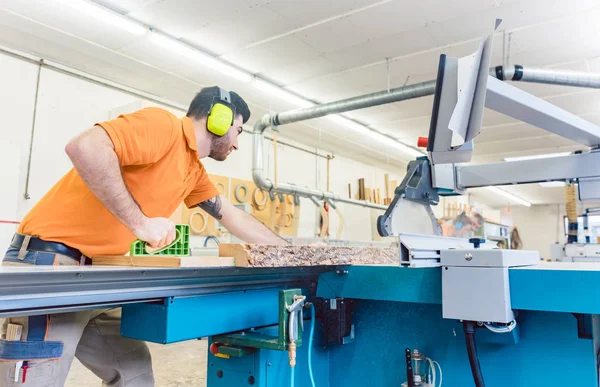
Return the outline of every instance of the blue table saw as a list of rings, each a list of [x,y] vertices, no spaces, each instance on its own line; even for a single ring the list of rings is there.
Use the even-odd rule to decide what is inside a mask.
[[[307,352],[312,351],[312,372],[316,386],[399,386],[406,381],[405,348],[415,349],[441,364],[445,386],[473,386],[462,326],[459,321],[442,318],[442,267],[428,268],[369,266],[269,269],[162,269],[90,267],[92,268],[38,267],[0,267],[0,316],[11,316],[62,312],[123,305],[122,333],[126,336],[164,344],[190,339],[228,337],[233,332],[246,332],[251,335],[277,336],[280,327],[279,296],[282,290],[299,289],[316,308],[314,344],[309,348],[310,313],[306,311],[301,343],[298,347],[294,381],[296,386],[310,386]],[[488,386],[597,386],[598,318],[600,311],[600,264],[547,263],[509,269],[511,306],[516,313],[517,328],[509,333],[494,333],[483,327],[477,328],[477,341],[481,366]],[[290,386],[290,369],[287,351],[257,348],[225,356],[217,350],[208,354],[208,386]]]

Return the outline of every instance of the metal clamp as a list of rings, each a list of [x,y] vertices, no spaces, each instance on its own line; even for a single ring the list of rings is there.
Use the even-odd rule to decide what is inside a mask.
[[[325,200],[329,205],[331,208],[336,209],[337,209],[337,207],[334,201],[330,199],[326,198],[328,199],[325,199]]]
[[[319,201],[313,196],[309,196],[309,198],[317,207],[321,207],[321,205]]]

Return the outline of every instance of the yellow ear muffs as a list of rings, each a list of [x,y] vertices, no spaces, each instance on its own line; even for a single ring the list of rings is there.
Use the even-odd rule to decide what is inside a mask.
[[[210,110],[207,120],[207,129],[212,133],[218,136],[224,136],[233,124],[234,116],[234,112],[232,108],[230,93],[224,90],[219,88],[219,97],[216,97]]]
[[[218,136],[224,136],[228,131],[232,124],[233,120],[233,112],[230,107],[220,103],[216,103],[212,108],[207,120],[207,129],[212,133]]]

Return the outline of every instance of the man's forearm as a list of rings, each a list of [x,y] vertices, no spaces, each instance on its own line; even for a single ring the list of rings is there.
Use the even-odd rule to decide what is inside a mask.
[[[241,239],[250,243],[260,244],[281,245],[290,244],[278,235],[273,232],[254,217],[244,211],[237,209],[241,213],[240,220],[231,225],[228,229],[232,234]]]
[[[216,196],[197,205],[204,210],[227,228],[227,230],[240,239],[248,243],[263,244],[280,245],[289,244],[288,242],[273,232],[251,215],[235,207],[226,199]]]
[[[110,138],[103,129],[95,127],[69,143],[65,149],[75,168],[87,186],[106,208],[126,226],[132,231],[142,227],[145,217],[141,210],[127,189],[122,176],[119,161]]]

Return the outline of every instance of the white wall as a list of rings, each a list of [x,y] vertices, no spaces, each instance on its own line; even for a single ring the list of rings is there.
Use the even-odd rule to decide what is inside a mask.
[[[448,211],[451,205],[454,205],[459,208],[462,206],[469,206],[472,212],[476,212],[480,214],[490,221],[498,223],[506,224],[501,217],[502,210],[490,207],[485,204],[475,200],[473,196],[467,193],[466,195],[441,197],[439,205],[433,207],[433,211],[437,218],[447,217],[450,216],[450,211],[445,212],[444,209],[448,207]]]
[[[564,233],[563,217],[566,213],[564,205],[556,204],[552,205],[536,205],[529,207],[515,206],[511,210],[513,225],[517,227],[523,242],[523,249],[539,251],[541,258],[550,259],[550,245],[557,242],[561,244],[567,243]]]
[[[2,88],[0,95],[0,116],[2,120],[0,127],[0,181],[2,182],[0,190],[0,221],[14,221],[20,219],[18,212],[18,205],[22,197],[25,178],[21,172],[25,170],[27,163],[29,143],[33,116],[33,111],[37,73],[37,66],[13,58],[8,56],[0,55],[0,84]],[[0,223],[0,247],[8,242],[16,229],[15,225]]]
[[[519,232],[524,245],[524,249],[539,251],[542,258],[550,258],[550,245],[556,243],[562,244],[566,243],[564,220],[566,213],[566,208],[564,204],[554,204],[552,205],[536,205],[529,207],[512,207],[511,212],[514,227],[518,227]],[[595,208],[600,206],[600,203],[590,202],[584,203],[578,201],[578,214],[584,213],[586,208]]]
[[[3,124],[0,128],[0,177],[3,183],[0,193],[0,220],[20,220],[60,177],[71,168],[71,164],[64,152],[64,147],[69,139],[99,121],[109,119],[116,109],[144,104],[140,99],[124,92],[90,82],[45,68],[41,71],[29,187],[30,200],[24,199],[25,186],[38,66],[15,58],[0,55],[0,82],[3,86],[3,91],[0,95],[0,113],[3,118]],[[326,189],[326,160],[290,147],[278,146],[278,181]],[[366,187],[380,187],[383,196],[383,176],[386,172],[364,164],[337,156],[331,163],[331,187],[334,192],[346,196],[348,191],[347,184],[352,183],[354,193],[357,189],[357,179],[365,178]],[[209,159],[203,160],[209,173],[251,180],[252,144],[251,135],[243,134],[240,138],[240,150],[233,153],[226,162],[219,162]],[[342,239],[372,241],[374,225],[372,211],[354,206],[339,205],[347,219]],[[315,237],[318,211],[310,201],[303,199],[299,237]],[[0,249],[4,247],[15,230],[14,226],[0,224]],[[265,146],[268,150],[266,163],[269,176],[273,174],[273,148],[271,142],[266,141]],[[337,217],[332,214],[330,232],[334,236],[338,225]],[[390,175],[390,179],[400,181],[404,170]]]

